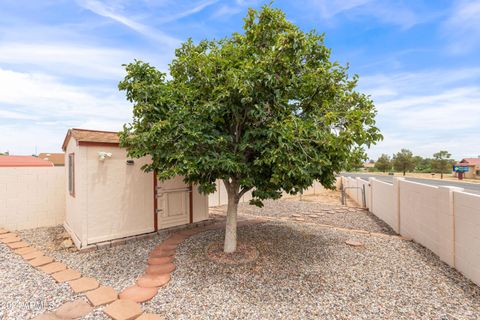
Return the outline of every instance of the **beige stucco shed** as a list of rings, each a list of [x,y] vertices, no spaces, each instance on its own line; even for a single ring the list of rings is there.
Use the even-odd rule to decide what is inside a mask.
[[[84,248],[97,243],[153,232],[158,230],[197,222],[208,219],[208,197],[199,193],[196,187],[185,184],[181,176],[164,182],[158,182],[153,173],[146,173],[140,168],[150,160],[146,157],[139,159],[131,159],[127,157],[126,149],[119,147],[119,138],[117,133],[113,132],[78,129],[69,129],[64,141],[66,180],[66,215],[64,225],[78,248]]]

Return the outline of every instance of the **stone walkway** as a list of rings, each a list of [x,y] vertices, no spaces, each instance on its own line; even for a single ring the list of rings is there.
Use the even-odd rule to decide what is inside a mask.
[[[166,282],[159,283],[147,282],[151,287],[137,287],[141,289],[135,293],[131,288],[125,290],[119,295],[113,288],[106,286],[101,286],[96,279],[88,277],[84,277],[77,271],[70,269],[62,263],[55,261],[52,257],[45,256],[43,252],[36,249],[25,242],[14,233],[4,229],[0,229],[0,242],[5,244],[34,268],[47,274],[51,275],[53,279],[59,283],[67,282],[74,293],[84,293],[89,302],[82,299],[67,302],[54,311],[42,314],[34,318],[36,320],[63,320],[78,319],[87,315],[93,311],[96,307],[107,305],[102,311],[115,320],[127,320],[132,319],[147,320],[164,319],[159,315],[143,313],[142,306],[137,302],[141,302],[151,299],[154,295],[145,296],[145,292],[150,293],[156,293],[159,287],[165,285],[170,278],[170,274],[163,276],[164,279],[169,278]],[[173,243],[181,243],[177,241],[189,233],[182,233],[178,232],[170,237],[166,245],[170,245]],[[162,278],[162,274],[156,273],[157,278]],[[174,270],[167,269],[170,272]],[[195,230],[195,233],[200,231]]]
[[[0,228],[0,242],[5,244],[34,268],[49,275],[58,283],[68,283],[72,292],[85,294],[88,301],[82,299],[66,302],[54,311],[46,312],[34,318],[34,320],[63,320],[78,319],[91,313],[94,309],[104,306],[103,312],[114,320],[149,320],[164,319],[160,315],[144,313],[140,304],[150,300],[158,293],[159,289],[168,284],[175,269],[174,261],[177,247],[185,240],[192,236],[205,231],[217,229],[226,227],[224,222],[218,222],[211,225],[182,230],[173,233],[150,253],[144,275],[138,278],[135,284],[125,289],[118,294],[113,287],[103,286],[95,278],[82,276],[80,272],[69,268],[64,264],[55,260],[27,243],[14,233],[4,229]],[[238,226],[260,223],[264,219],[251,219],[238,222]]]

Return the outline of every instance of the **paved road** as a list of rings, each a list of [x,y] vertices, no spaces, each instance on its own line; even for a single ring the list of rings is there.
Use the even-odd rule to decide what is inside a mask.
[[[464,188],[466,192],[480,194],[480,184],[460,182],[448,180],[442,180],[426,179],[409,177],[405,177],[406,180],[412,181],[420,183],[427,184],[435,186],[451,186]],[[385,182],[392,183],[393,176],[389,176],[373,174],[368,173],[364,174],[354,173],[342,173],[343,176],[356,177],[360,177],[366,180],[370,177],[373,177],[377,179]]]

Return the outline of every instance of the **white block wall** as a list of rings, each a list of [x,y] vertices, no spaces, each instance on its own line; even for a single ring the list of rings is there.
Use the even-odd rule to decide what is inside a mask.
[[[453,192],[453,205],[455,216],[455,267],[462,273],[478,285],[480,285],[480,196],[462,192]]]
[[[228,205],[228,197],[226,189],[222,180],[216,180],[216,192],[209,194],[209,206],[211,207],[224,205]],[[314,184],[303,192],[303,195],[315,195],[325,189],[319,182],[314,182]],[[252,191],[249,191],[241,198],[240,203],[245,203],[249,202],[252,198]],[[295,195],[291,195],[286,193],[282,194],[282,198],[287,198],[299,196],[299,194]]]
[[[10,167],[6,168],[0,168],[0,226],[12,230],[17,230],[40,227],[51,226],[62,224],[65,216],[65,167]]]
[[[403,236],[411,238],[436,254],[440,259],[458,270],[475,283],[480,286],[480,195],[465,193],[462,188],[442,186],[438,187],[414,182],[395,177],[392,185],[372,178],[369,179],[367,206],[372,213],[387,223],[397,232]],[[364,182],[348,177],[342,177],[344,187],[362,186]],[[356,189],[347,189],[346,191],[358,204],[362,204]]]
[[[400,184],[400,233],[405,236],[413,239],[424,246],[428,248],[437,254],[439,250],[437,241],[438,219],[438,188],[433,186],[425,185],[417,183],[402,181]]]
[[[396,213],[394,207],[394,200],[393,185],[374,179],[370,179],[371,190],[370,195],[370,205],[369,207],[371,212],[375,212],[376,216],[385,222],[394,230],[398,233],[398,223]]]

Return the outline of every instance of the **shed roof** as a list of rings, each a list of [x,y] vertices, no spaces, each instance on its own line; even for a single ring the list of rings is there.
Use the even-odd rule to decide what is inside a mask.
[[[32,156],[24,156],[0,155],[0,167],[52,167],[53,163],[49,161],[45,160]]]
[[[62,148],[65,151],[69,141],[72,136],[80,145],[106,145],[119,146],[119,139],[118,132],[106,131],[93,130],[73,128],[68,130],[67,134],[63,143]]]
[[[40,153],[38,156],[39,159],[50,161],[56,166],[64,166],[65,162],[65,154],[63,153]]]

